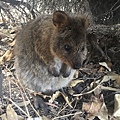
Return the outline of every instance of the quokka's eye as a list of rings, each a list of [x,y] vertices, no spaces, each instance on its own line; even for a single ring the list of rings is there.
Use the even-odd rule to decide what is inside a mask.
[[[70,51],[71,50],[71,46],[69,45],[64,45],[64,49],[67,51]]]

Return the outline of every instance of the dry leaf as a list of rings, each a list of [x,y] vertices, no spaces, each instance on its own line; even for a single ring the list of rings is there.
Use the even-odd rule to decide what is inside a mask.
[[[102,94],[100,99],[99,99],[95,97],[91,98],[93,99],[92,102],[86,103],[83,105],[83,109],[88,113],[87,118],[90,120],[95,119],[93,118],[97,117],[101,120],[108,120],[108,111],[105,104],[103,99],[103,95]]]
[[[1,115],[0,118],[2,118],[2,120],[8,120],[6,114],[7,113],[5,113]]]
[[[68,96],[67,96],[61,92],[61,93],[65,100],[68,105],[72,108],[73,108],[68,98]]]
[[[104,76],[102,82],[106,82],[111,79],[111,80],[115,80],[120,81],[120,75],[114,73],[110,73],[110,74]]]
[[[120,76],[119,74],[116,78],[114,83],[115,87],[120,87]]]
[[[2,63],[10,60],[13,56],[13,49],[10,49],[9,51],[8,49],[2,57],[0,57],[0,64],[2,64]]]
[[[120,117],[120,94],[115,94],[114,103],[115,101],[114,105],[115,104],[114,108],[114,112],[113,116],[118,117]]]
[[[108,111],[106,106],[104,102],[100,110],[97,115],[97,117],[101,120],[108,120]]]
[[[15,28],[14,30],[13,28],[12,31],[11,29],[9,33],[11,34],[15,34],[16,32]]]
[[[7,120],[18,120],[18,118],[17,114],[12,107],[12,106],[13,105],[9,104],[6,109],[6,112]]]
[[[86,117],[87,120],[94,120],[95,116],[90,114],[89,113]]]
[[[54,93],[49,101],[51,103],[61,94],[65,100],[68,105],[72,108],[74,108],[70,105],[72,104],[69,102],[68,96],[67,96],[61,92],[60,91],[56,91],[58,92],[55,92],[55,95]]]
[[[107,82],[109,80],[115,80],[114,85],[116,86],[114,87],[119,87],[120,85],[120,75],[119,74],[111,73],[109,74],[104,76],[102,82]]]
[[[99,99],[94,96],[92,96],[92,100],[88,103],[86,103],[84,102],[82,107],[82,111],[83,110],[87,112],[89,117],[94,116],[96,116],[99,112],[103,104],[103,100]]]
[[[51,120],[49,119],[48,119],[45,115],[44,117],[43,115],[42,120]]]
[[[23,118],[23,117],[18,115],[18,120],[25,120],[25,118]]]
[[[16,41],[15,39],[14,42],[13,40],[10,44],[9,42],[9,46],[14,46]]]
[[[54,103],[52,102],[60,95],[60,91],[56,91],[52,96],[50,100],[49,101],[50,103]]]
[[[111,71],[111,67],[110,69],[108,65],[106,62],[101,62],[99,63],[102,67],[103,66],[110,71]]]
[[[5,113],[0,116],[2,119],[3,120],[26,120],[21,116],[17,115],[17,114],[12,107],[12,106],[13,105],[9,104],[6,109],[6,113]]]

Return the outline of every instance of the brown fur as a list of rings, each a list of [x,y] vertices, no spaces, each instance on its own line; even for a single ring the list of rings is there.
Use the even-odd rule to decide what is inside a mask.
[[[88,25],[88,22],[86,18],[77,15],[77,16],[74,15],[70,16],[65,13],[66,12],[61,11],[55,11],[52,18],[52,15],[41,16],[34,20],[28,23],[28,25],[24,27],[18,35],[17,38],[15,46],[15,53],[16,57],[15,61],[17,77],[27,86],[33,89],[33,90],[40,91],[44,92],[48,90],[56,90],[67,85],[73,77],[75,70],[73,69],[79,69],[86,58],[87,51],[86,46],[86,29]]]

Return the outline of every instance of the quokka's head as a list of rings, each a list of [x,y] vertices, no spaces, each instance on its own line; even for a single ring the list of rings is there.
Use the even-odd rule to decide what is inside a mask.
[[[86,58],[87,54],[86,41],[86,30],[88,26],[88,20],[85,18],[79,15],[76,15],[70,16],[64,12],[62,11],[58,11],[54,12],[53,16],[54,32],[53,37],[51,41],[51,51],[53,54],[55,56],[59,58],[65,63],[70,66],[74,69],[79,69],[83,63],[83,62]]]

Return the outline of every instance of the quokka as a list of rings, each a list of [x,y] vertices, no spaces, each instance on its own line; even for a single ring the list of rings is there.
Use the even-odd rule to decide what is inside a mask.
[[[15,61],[16,73],[17,77],[24,85],[24,86],[29,88],[37,92],[42,92],[46,93],[50,91],[54,91],[59,89],[63,87],[66,87],[73,78],[75,71],[79,69],[83,63],[83,62],[86,58],[87,54],[86,41],[86,30],[88,26],[88,22],[87,18],[86,18],[81,15],[70,15],[62,11],[56,11],[51,15],[47,15],[41,16],[36,19],[31,21],[21,30],[17,36],[14,50],[15,54]]]

